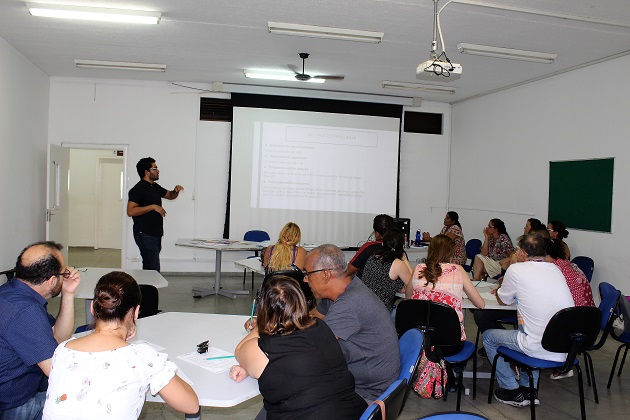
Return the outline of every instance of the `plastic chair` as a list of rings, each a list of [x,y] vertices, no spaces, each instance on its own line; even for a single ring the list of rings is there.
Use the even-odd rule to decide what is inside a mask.
[[[474,352],[474,343],[467,341],[461,341],[461,327],[458,315],[453,308],[443,303],[421,300],[405,300],[398,304],[395,323],[399,335],[413,328],[419,328],[424,334],[423,345],[424,351],[430,351],[431,347],[435,347],[441,353],[441,357],[457,376],[457,399],[456,410],[459,411],[461,403],[461,396],[463,389],[463,372],[467,362],[472,356]],[[446,401],[448,392],[444,392],[444,401]]]
[[[611,326],[610,332],[610,336],[617,341],[621,343],[616,352],[607,385],[607,389],[611,387],[613,377],[620,353],[622,349],[625,349],[618,371],[617,376],[621,375],[628,351],[630,348],[630,302],[626,296],[620,294],[618,301],[619,316],[624,320],[624,329],[622,333],[618,335]]]
[[[590,284],[594,269],[594,261],[590,257],[584,256],[578,256],[573,258],[571,262],[577,265],[584,274],[589,282]]]
[[[139,286],[142,296],[138,318],[142,318],[155,315],[162,311],[158,309],[159,307],[159,294],[158,290],[155,286],[151,285],[144,284],[140,284]]]
[[[405,379],[407,382],[407,386],[401,407],[401,413],[403,409],[412,387],[413,381],[415,377],[419,363],[421,358],[422,350],[423,335],[421,331],[417,329],[410,329],[400,337],[399,343],[401,366],[400,373],[398,379]]]
[[[386,413],[385,418],[387,420],[396,420],[400,413],[406,391],[407,385],[406,379],[398,379],[391,384],[384,393],[379,396],[378,400],[383,401]],[[359,420],[373,420],[382,418],[381,409],[379,405],[374,401],[363,413]]]
[[[304,275],[301,270],[296,269],[294,270],[282,270],[270,272],[266,274],[263,280],[263,284],[269,279],[275,276],[287,276],[294,279],[299,283],[302,290],[306,298],[309,309],[313,309],[316,305],[316,300],[311,290],[309,285],[304,281]]]
[[[567,353],[566,360],[561,362],[551,361],[528,356],[521,352],[500,346],[493,361],[488,399],[489,405],[492,401],[497,362],[500,356],[505,360],[517,366],[529,375],[529,384],[531,419],[535,419],[535,389],[532,370],[553,369],[563,374],[575,367],[577,371],[581,412],[581,419],[586,419],[582,373],[577,356],[592,346],[599,332],[601,319],[601,311],[595,307],[570,307],[558,311],[547,324],[541,342],[542,347],[549,352],[562,353]]]
[[[601,336],[598,342],[589,348],[584,353],[584,361],[587,377],[587,384],[591,387],[591,379],[593,388],[595,402],[599,403],[597,390],[592,359],[588,352],[600,349],[604,344],[612,329],[612,325],[616,317],[616,310],[618,301],[621,294],[622,293],[609,283],[603,282],[599,284],[599,289],[601,300],[599,307],[602,317],[600,325],[602,332]]]
[[[94,326],[89,324],[83,324],[85,325],[78,326],[75,330],[74,334],[76,334],[80,333],[94,329]]]
[[[0,276],[5,274],[7,282],[8,281],[10,280],[14,277],[15,273],[15,269],[13,267],[13,269],[2,271],[0,272]]]
[[[245,241],[256,242],[260,242],[269,241],[270,237],[267,232],[260,230],[250,230],[245,233],[244,238]],[[259,257],[259,250],[256,250],[254,255],[247,258],[255,258]],[[243,282],[243,286],[245,283],[247,270],[244,268]],[[253,270],[251,274],[252,278],[252,290],[254,287],[254,274]]]
[[[471,272],[474,261],[476,255],[480,253],[482,244],[481,240],[477,239],[471,239],[466,242],[466,257],[471,260],[470,265],[464,263],[463,267],[466,272]]]
[[[434,413],[427,416],[422,417],[416,420],[425,420],[423,419],[432,420],[473,420],[477,419],[486,420],[491,420],[486,417],[479,414],[470,413],[466,412],[444,412],[442,413]]]

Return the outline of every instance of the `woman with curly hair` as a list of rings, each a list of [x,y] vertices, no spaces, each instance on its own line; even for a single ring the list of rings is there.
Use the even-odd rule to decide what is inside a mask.
[[[294,266],[301,270],[304,268],[304,263],[306,256],[306,250],[302,247],[298,245],[301,239],[301,232],[299,226],[293,222],[289,222],[284,226],[280,232],[278,240],[276,244],[269,247],[263,252],[262,262],[266,272],[285,270],[290,269]]]
[[[504,222],[494,217],[483,230],[484,238],[481,249],[480,254],[477,254],[473,263],[473,280],[477,281],[484,279],[486,275],[490,277],[495,277],[501,274],[502,268],[500,261],[512,255],[514,247],[506,229]]]
[[[462,267],[450,262],[455,248],[454,240],[445,235],[437,235],[430,242],[426,262],[417,266],[412,278],[412,287],[407,288],[406,297],[410,299],[427,300],[444,303],[454,308],[458,315],[461,325],[461,337],[462,341],[466,339],[463,322],[462,301],[464,293],[477,308],[481,309],[485,308],[485,302],[472,283],[468,275]]]
[[[231,368],[230,377],[238,383],[248,376],[258,379],[259,388],[263,397],[264,409],[256,418],[279,419],[297,419],[304,420],[328,418],[354,420],[360,417],[368,404],[356,393],[354,378],[348,369],[347,364],[337,339],[325,322],[311,316],[304,296],[298,283],[289,277],[279,275],[270,279],[263,284],[256,313],[258,322],[249,333],[235,348],[235,357],[239,364]]]

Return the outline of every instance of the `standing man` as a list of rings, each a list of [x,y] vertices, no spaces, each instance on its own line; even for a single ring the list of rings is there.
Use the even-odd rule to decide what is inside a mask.
[[[15,277],[0,287],[0,420],[11,419],[29,420],[41,418],[46,396],[47,380],[51,367],[51,359],[58,344],[70,338],[74,330],[74,301],[75,293],[80,281],[78,272],[73,268],[66,267],[61,252],[61,245],[53,242],[39,242],[29,246],[22,251],[16,262]],[[47,300],[62,293],[59,313],[56,319],[47,313]]]
[[[552,361],[565,361],[566,355],[559,353],[552,353],[543,348],[541,342],[544,331],[549,321],[555,313],[562,309],[574,306],[573,298],[562,273],[554,264],[546,261],[546,240],[540,236],[530,234],[521,238],[515,256],[518,262],[510,265],[499,288],[492,291],[496,296],[499,304],[508,305],[516,302],[518,317],[518,330],[488,329],[483,334],[483,341],[489,360],[493,361],[499,346],[519,351],[529,356]],[[497,361],[496,376],[499,387],[494,393],[494,398],[502,403],[519,407],[530,405],[529,384],[529,376],[523,371],[518,378],[508,363],[502,357]],[[537,390],[539,375],[539,371],[535,370],[533,374],[534,385]],[[538,404],[537,394],[534,402]]]
[[[176,185],[172,191],[167,190],[155,182],[159,179],[159,170],[154,159],[148,157],[140,160],[136,166],[140,181],[129,191],[128,198],[127,215],[133,218],[133,235],[140,252],[143,262],[143,269],[160,271],[160,265],[159,254],[161,250],[161,241],[163,234],[163,218],[167,215],[162,205],[162,198],[172,200],[178,197],[180,191],[184,189],[181,185]]]
[[[317,308],[312,310],[311,314],[325,321],[337,338],[347,362],[348,368],[355,378],[355,391],[369,402],[376,400],[398,377],[400,369],[400,359],[397,333],[391,315],[379,298],[358,279],[352,279],[346,271],[347,263],[343,253],[336,245],[326,244],[318,247],[308,253],[305,263],[304,280],[308,282],[315,296],[321,300]]]

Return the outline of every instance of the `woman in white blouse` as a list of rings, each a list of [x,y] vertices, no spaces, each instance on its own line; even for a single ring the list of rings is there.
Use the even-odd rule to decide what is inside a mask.
[[[103,276],[97,283],[91,309],[95,320],[95,331],[83,337],[62,342],[54,353],[43,415],[43,419],[138,419],[148,390],[154,395],[159,394],[172,408],[185,413],[194,414],[199,412],[199,400],[193,389],[176,374],[177,365],[167,360],[167,355],[156,351],[146,344],[130,344],[126,342],[135,336],[141,293],[136,281],[128,274],[121,272],[112,272]]]

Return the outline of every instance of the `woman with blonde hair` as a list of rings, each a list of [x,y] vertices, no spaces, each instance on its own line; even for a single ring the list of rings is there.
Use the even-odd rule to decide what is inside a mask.
[[[263,254],[262,262],[266,272],[268,272],[291,269],[294,266],[301,270],[303,269],[306,256],[306,250],[302,247],[298,245],[301,239],[301,232],[299,226],[293,222],[289,222],[284,226],[280,232],[278,240],[276,244],[267,248]]]

